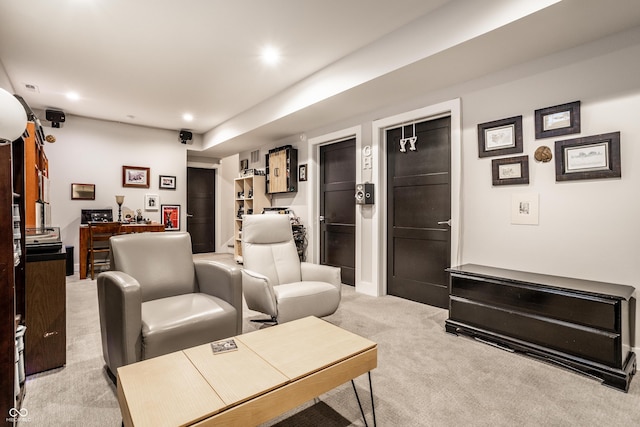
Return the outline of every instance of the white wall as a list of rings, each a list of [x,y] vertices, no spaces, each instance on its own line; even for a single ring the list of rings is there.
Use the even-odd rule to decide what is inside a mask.
[[[44,125],[49,123],[41,119],[45,134],[55,135],[57,142],[45,144],[45,152],[49,161],[50,195],[53,225],[61,227],[61,236],[65,245],[75,246],[74,259],[78,263],[78,241],[81,209],[95,209],[112,208],[116,220],[118,209],[114,195],[125,195],[123,209],[142,209],[143,216],[155,222],[161,222],[160,211],[144,211],[144,194],[159,194],[160,204],[181,204],[181,230],[186,230],[186,146],[179,143],[175,131],[169,131],[90,119],[67,114],[65,123],[58,130]],[[122,187],[122,169],[124,165],[150,167],[150,187],[146,189]],[[71,200],[70,183],[87,183],[96,185],[96,200]],[[158,189],[159,175],[176,176],[177,190]]]
[[[640,32],[640,27],[632,30],[436,92],[423,94],[416,87],[416,97],[401,105],[391,105],[382,110],[320,129],[306,131],[308,138],[312,139],[353,126],[362,126],[362,146],[372,143],[371,127],[374,120],[459,98],[462,103],[462,148],[461,257],[462,263],[473,263],[636,286],[640,271],[640,227],[636,221],[640,216],[640,146],[640,121],[637,116],[640,108]],[[622,178],[556,183],[554,161],[544,164],[534,162],[533,153],[540,144],[554,148],[554,141],[616,131],[621,131]],[[477,124],[517,115],[523,115],[524,153],[529,155],[530,185],[493,187],[491,183],[491,158],[478,158]],[[581,100],[581,133],[535,141],[534,109]],[[510,215],[512,193],[539,193],[540,217],[539,225],[512,225]],[[374,269],[385,260],[379,259],[368,266],[362,277],[378,274]],[[360,245],[370,241],[376,229],[363,230]],[[317,213],[295,209],[306,223]],[[307,158],[300,152],[299,163],[311,162],[311,152],[307,149]],[[293,205],[305,200],[299,193],[288,200]],[[636,327],[636,347],[640,342],[640,315]]]

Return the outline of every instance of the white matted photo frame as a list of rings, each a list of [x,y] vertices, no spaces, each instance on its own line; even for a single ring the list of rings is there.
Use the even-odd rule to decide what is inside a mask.
[[[580,112],[580,101],[574,101],[574,102],[548,107],[541,109],[535,110],[535,138],[539,139],[558,136],[562,135],[580,133],[581,129]]]
[[[478,125],[478,138],[479,158],[520,153],[523,153],[522,115],[479,124]]]
[[[590,179],[621,178],[620,132],[609,133],[555,142],[555,153],[556,181],[562,181]]]
[[[175,190],[176,188],[176,176],[159,175],[159,188],[162,189]]]
[[[511,224],[524,225],[539,225],[539,193],[520,193],[512,195],[511,220]]]
[[[180,231],[180,205],[161,205],[162,224],[165,226],[166,231]]]
[[[494,186],[505,185],[529,184],[529,165],[528,156],[524,156],[496,159],[492,160],[492,183]]]
[[[148,211],[157,211],[159,208],[159,196],[155,194],[146,194],[145,197],[145,210]]]

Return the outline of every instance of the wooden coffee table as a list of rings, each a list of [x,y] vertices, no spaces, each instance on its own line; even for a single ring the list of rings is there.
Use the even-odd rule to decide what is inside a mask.
[[[124,426],[164,426],[255,425],[265,422],[377,367],[377,344],[313,316],[234,337],[238,350],[214,355],[210,343],[118,368],[118,398]]]

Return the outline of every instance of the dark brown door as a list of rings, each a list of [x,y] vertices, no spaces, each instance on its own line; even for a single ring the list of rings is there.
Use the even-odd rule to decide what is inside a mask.
[[[403,137],[407,139],[413,136],[414,126],[404,126],[404,135],[401,127],[387,131],[388,187],[387,286],[389,294],[443,308],[448,308],[448,274],[444,269],[450,266],[450,227],[443,222],[450,220],[450,117],[415,123],[415,135],[417,139],[413,147],[410,141],[405,142],[403,151],[401,141]]]
[[[329,145],[320,148],[320,214],[321,218],[320,237],[320,263],[340,267],[343,284],[355,285],[355,195],[356,161],[355,138]]]
[[[187,168],[187,230],[191,236],[193,253],[198,253],[215,252],[215,169]]]

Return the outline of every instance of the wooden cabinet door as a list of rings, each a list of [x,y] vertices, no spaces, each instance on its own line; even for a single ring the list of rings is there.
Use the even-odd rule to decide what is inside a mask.
[[[269,171],[270,187],[269,191],[273,193],[282,192],[287,192],[287,149],[269,154]]]

